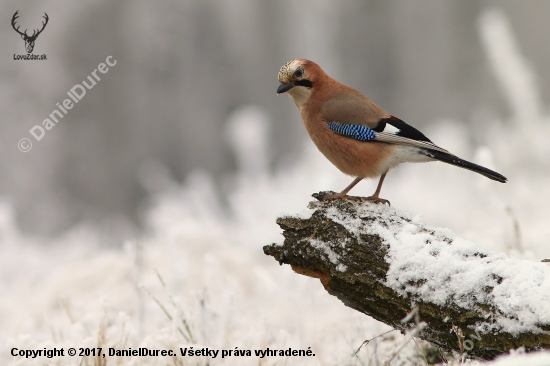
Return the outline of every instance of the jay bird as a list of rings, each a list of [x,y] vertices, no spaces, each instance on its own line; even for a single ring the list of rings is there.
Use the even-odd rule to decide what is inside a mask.
[[[381,177],[375,193],[365,199],[380,203],[390,203],[379,197],[382,184],[388,171],[404,162],[427,162],[436,160],[470,170],[502,183],[506,182],[507,178],[497,172],[461,159],[448,151],[436,145],[422,133],[398,118],[387,113],[379,106],[354,89],[341,83],[327,75],[316,63],[305,59],[295,59],[282,66],[278,74],[279,86],[276,93],[287,93],[293,100],[300,112],[302,120],[311,139],[324,156],[342,172],[357,178],[341,192],[336,194],[324,194],[324,199],[353,198],[347,194],[355,185],[365,178]]]

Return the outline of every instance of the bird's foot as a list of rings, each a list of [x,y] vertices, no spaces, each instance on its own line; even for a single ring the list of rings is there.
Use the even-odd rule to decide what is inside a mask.
[[[319,201],[331,200],[340,199],[352,200],[356,201],[360,201],[365,198],[362,197],[354,196],[345,195],[347,194],[338,193],[331,191],[325,191],[321,192],[312,194],[312,198],[313,197]]]
[[[358,196],[351,196],[344,194],[331,191],[325,191],[321,192],[312,194],[313,197],[319,201],[331,200],[340,199],[355,201],[361,202],[370,201],[379,204],[388,204],[388,206],[391,206],[390,201],[386,200],[387,199],[382,199],[377,196],[362,197]]]
[[[389,200],[379,198],[378,196],[369,196],[371,197],[367,197],[361,198],[365,201],[371,201],[378,204],[380,203],[383,204],[388,204],[388,206],[391,206],[391,204]]]

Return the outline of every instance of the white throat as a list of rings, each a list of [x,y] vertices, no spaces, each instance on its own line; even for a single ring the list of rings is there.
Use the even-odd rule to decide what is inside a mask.
[[[295,86],[286,93],[292,98],[296,105],[300,108],[307,102],[311,94],[311,89],[303,86]]]

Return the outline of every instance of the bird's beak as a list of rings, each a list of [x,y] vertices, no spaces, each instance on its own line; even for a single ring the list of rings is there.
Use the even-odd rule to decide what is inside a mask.
[[[295,86],[293,83],[286,83],[288,84],[281,83],[277,89],[277,94],[280,94],[285,92],[289,90]]]

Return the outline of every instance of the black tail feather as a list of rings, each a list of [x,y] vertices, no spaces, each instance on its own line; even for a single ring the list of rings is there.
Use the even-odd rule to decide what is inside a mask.
[[[500,174],[484,167],[467,161],[459,158],[453,155],[437,151],[431,150],[422,150],[421,154],[431,157],[440,161],[466,169],[478,173],[498,182],[505,183],[507,182],[507,178]]]

